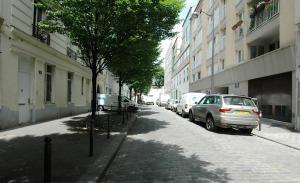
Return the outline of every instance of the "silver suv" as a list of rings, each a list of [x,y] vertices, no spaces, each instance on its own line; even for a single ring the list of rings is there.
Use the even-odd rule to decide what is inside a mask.
[[[257,127],[259,119],[260,114],[257,107],[251,98],[243,96],[231,95],[208,95],[203,98],[194,106],[190,109],[189,114],[189,120],[193,122],[196,120],[206,123],[206,128],[211,131],[215,131],[218,127],[225,128],[234,128],[246,133],[251,133],[253,129]]]

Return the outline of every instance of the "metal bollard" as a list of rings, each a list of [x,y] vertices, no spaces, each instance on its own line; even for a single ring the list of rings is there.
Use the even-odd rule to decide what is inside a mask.
[[[261,131],[261,120],[259,118],[259,131]]]
[[[125,122],[124,109],[122,111],[122,124],[126,123]]]
[[[129,119],[128,112],[128,106],[126,109],[127,121]]]
[[[51,182],[51,140],[52,142],[51,138],[47,137],[45,137],[44,140],[45,143],[44,148],[44,183],[48,183]]]
[[[107,139],[111,138],[110,137],[110,115],[108,115],[107,120]]]

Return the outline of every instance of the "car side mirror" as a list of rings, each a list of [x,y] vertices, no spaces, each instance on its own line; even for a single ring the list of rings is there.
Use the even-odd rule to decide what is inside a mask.
[[[198,103],[199,102],[195,102],[196,106]]]

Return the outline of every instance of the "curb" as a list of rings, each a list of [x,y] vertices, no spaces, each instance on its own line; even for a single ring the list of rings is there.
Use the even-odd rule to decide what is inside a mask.
[[[261,138],[275,143],[288,147],[298,151],[300,151],[300,148],[290,145],[286,144],[270,138],[260,135],[256,134],[257,133],[252,133],[253,135],[259,138]]]
[[[121,135],[120,139],[115,139],[118,141],[114,143],[103,153],[101,155],[100,153],[99,157],[91,167],[89,167],[85,174],[81,176],[77,183],[88,182],[88,183],[101,182],[110,166],[118,153],[121,147],[127,136],[127,133],[137,119],[137,114],[133,115],[133,119],[128,121],[127,123],[129,124],[121,134]],[[108,153],[110,155],[106,155],[109,150],[112,150],[112,152]]]

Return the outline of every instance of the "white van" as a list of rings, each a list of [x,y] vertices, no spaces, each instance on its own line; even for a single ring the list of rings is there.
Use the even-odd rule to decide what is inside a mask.
[[[191,107],[195,105],[195,103],[200,101],[206,94],[204,93],[185,93],[187,94],[183,94],[178,104],[177,105],[177,113],[182,115],[182,117],[186,117],[188,114]]]
[[[145,105],[151,104],[149,105],[154,105],[155,101],[154,96],[152,95],[145,95],[147,96],[143,96],[143,101]]]
[[[117,110],[118,108],[118,95],[116,94],[98,94],[97,97],[98,105],[98,109],[101,110]],[[130,106],[135,106],[135,103],[128,98],[124,96],[122,96],[121,102],[121,106],[122,108]]]
[[[159,106],[166,106],[169,99],[170,99],[170,95],[166,94],[161,94],[159,98]]]

